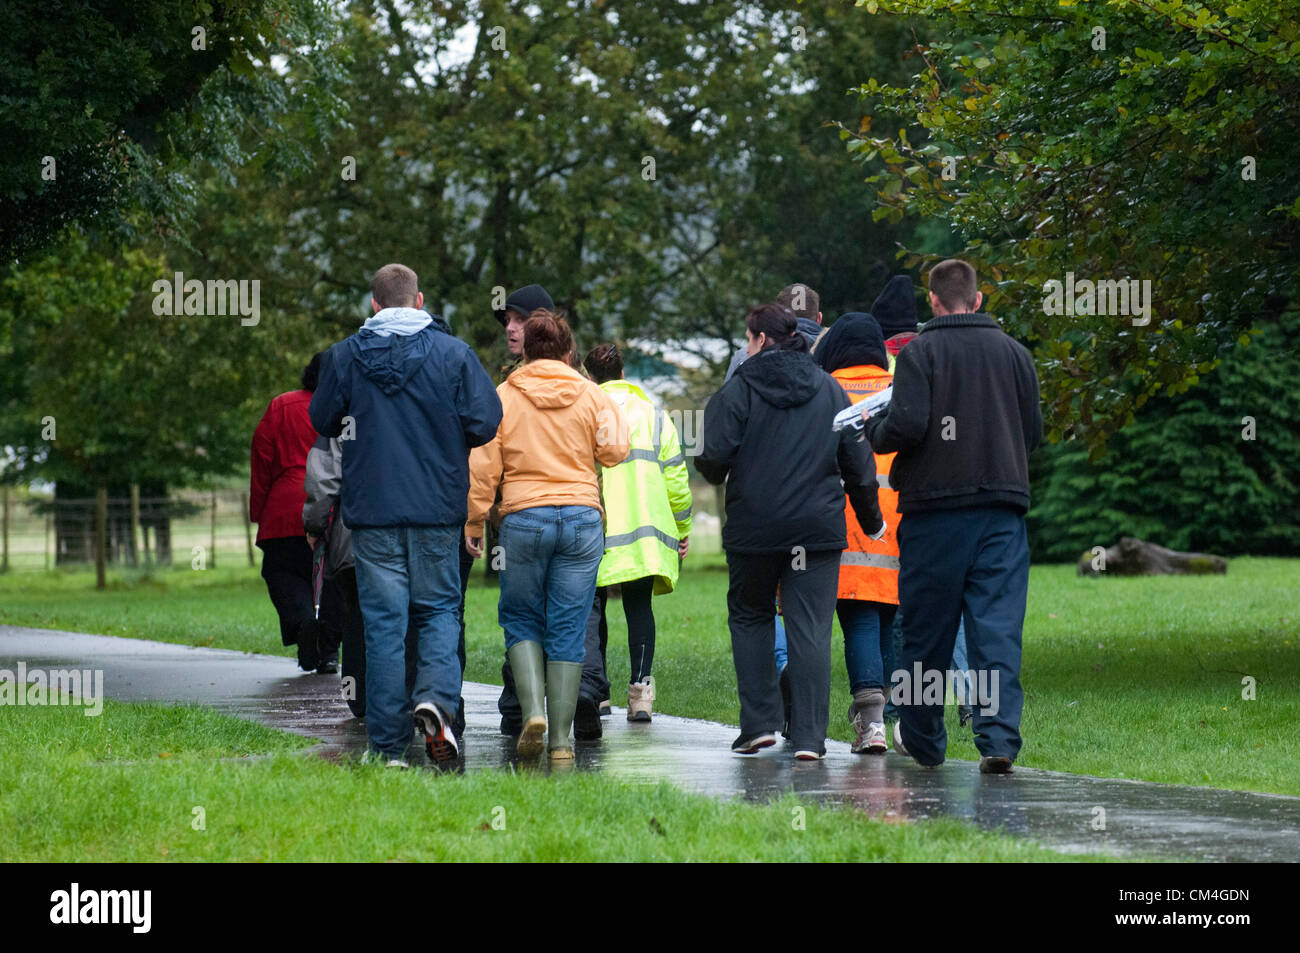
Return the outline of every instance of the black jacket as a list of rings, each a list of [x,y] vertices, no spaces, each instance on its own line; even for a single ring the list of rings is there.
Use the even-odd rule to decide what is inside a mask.
[[[900,514],[965,507],[1008,506],[1024,514],[1029,508],[1028,455],[1041,441],[1042,425],[1037,374],[1028,350],[1002,331],[996,321],[986,314],[967,313],[936,316],[899,352],[894,375],[892,402],[886,410],[866,422],[867,436],[877,453],[897,452],[889,480],[898,493]]]
[[[833,417],[850,402],[840,383],[820,369],[806,352],[768,348],[741,364],[732,378],[710,400],[704,412],[702,451],[695,459],[697,470],[714,485],[727,481],[723,546],[730,551],[749,554],[790,553],[798,545],[808,552],[846,549],[844,509],[846,491],[862,527],[880,527],[874,459],[866,442],[832,430]]]

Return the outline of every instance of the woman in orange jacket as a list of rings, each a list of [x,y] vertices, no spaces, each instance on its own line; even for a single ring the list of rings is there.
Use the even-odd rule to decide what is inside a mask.
[[[551,761],[566,761],[574,758],[570,735],[577,704],[587,619],[594,601],[598,569],[604,552],[603,512],[595,465],[613,466],[623,461],[629,450],[628,429],[620,409],[606,393],[568,364],[575,345],[567,322],[547,311],[534,311],[524,326],[523,349],[525,361],[497,389],[504,412],[494,440],[471,451],[466,548],[475,557],[482,555],[483,523],[500,487],[502,522],[492,557],[500,570],[499,622],[502,626],[524,722],[516,750],[521,757],[535,757],[542,752],[546,733]]]
[[[891,655],[886,644],[899,601],[898,588],[899,565],[897,492],[889,487],[889,475],[895,454],[875,454],[879,505],[887,530],[882,540],[873,540],[865,533],[855,517],[852,507],[846,506],[847,548],[841,556],[837,610],[845,641],[845,659],[853,697],[848,716],[855,733],[852,752],[882,754],[886,752],[886,735],[883,714],[889,680],[882,661]],[[853,312],[842,315],[816,345],[814,360],[840,383],[855,404],[892,385],[882,328],[870,314]]]

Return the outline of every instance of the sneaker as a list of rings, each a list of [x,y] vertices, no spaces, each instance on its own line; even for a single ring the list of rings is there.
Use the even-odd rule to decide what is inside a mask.
[[[1009,774],[1013,773],[1013,762],[1011,758],[996,756],[990,757],[980,757],[979,770],[981,774]]]
[[[652,709],[655,696],[655,684],[652,676],[647,676],[643,681],[629,684],[628,691],[628,705],[627,720],[631,722],[638,722],[649,723],[652,719]]]
[[[386,766],[387,768],[408,769],[410,766],[409,762],[401,758],[392,758],[387,761]]]
[[[436,764],[445,764],[456,760],[459,756],[459,748],[450,725],[436,705],[431,702],[421,702],[414,709],[413,716],[415,723],[424,735],[426,751],[430,760]]]
[[[384,755],[369,749],[363,753],[359,763],[366,765],[378,763],[383,763],[386,768],[410,768],[409,762],[404,757],[388,756]]]
[[[598,705],[600,718],[609,717],[612,713],[611,703],[609,699],[602,699]]]
[[[866,723],[864,713],[856,712],[851,724],[855,732],[855,740],[850,747],[853,753],[883,754],[887,752],[886,732],[884,722]]]
[[[775,735],[771,732],[761,732],[750,735],[742,735],[733,741],[731,748],[734,753],[740,755],[752,755],[761,749],[775,745],[776,741]]]
[[[596,700],[581,694],[578,698],[574,717],[573,730],[575,739],[584,741],[597,740],[602,737],[603,731],[600,721],[599,709]]]
[[[894,750],[899,754],[906,757],[911,757],[902,742],[901,727],[901,721],[894,723],[894,731],[893,735],[894,743]]]
[[[807,749],[801,749],[795,753],[796,760],[803,761],[813,761],[822,760],[825,755],[825,751],[814,751]]]

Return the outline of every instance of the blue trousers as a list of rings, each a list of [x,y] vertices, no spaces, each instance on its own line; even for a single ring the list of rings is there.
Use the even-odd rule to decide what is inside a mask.
[[[367,733],[372,749],[389,758],[405,756],[413,735],[412,705],[432,700],[449,720],[458,712],[463,674],[459,657],[461,585],[459,563],[460,525],[436,527],[359,528],[352,531],[358,596],[365,627]],[[408,695],[406,688],[406,637],[408,622],[416,629],[417,662],[414,692]]]
[[[601,511],[588,506],[535,506],[506,515],[502,521],[499,536],[503,558],[498,618],[505,635],[506,649],[524,640],[541,643],[549,662],[584,662],[587,621],[595,598],[597,573],[605,549]]]
[[[1024,696],[1019,680],[1023,628],[1028,588],[1029,552],[1024,517],[1010,508],[991,507],[907,513],[900,518],[900,592],[904,641],[898,667],[910,673],[919,661],[921,672],[945,672],[950,668],[959,619],[964,622],[969,665],[992,691],[992,704],[977,705],[973,723],[976,746],[982,755],[1016,758],[1022,743],[1019,731]],[[920,764],[940,764],[947,754],[942,701],[923,703],[917,686],[899,705],[904,744]]]

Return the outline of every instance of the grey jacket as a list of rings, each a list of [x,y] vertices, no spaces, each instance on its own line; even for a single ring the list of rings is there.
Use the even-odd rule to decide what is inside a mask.
[[[354,561],[350,531],[343,522],[339,514],[342,479],[342,447],[339,439],[320,436],[307,454],[305,483],[306,501],[303,510],[303,524],[308,534],[317,537],[323,536],[328,528],[329,536],[324,568],[326,578],[334,578],[339,572],[353,567]]]

